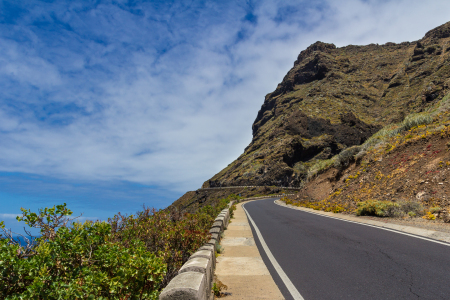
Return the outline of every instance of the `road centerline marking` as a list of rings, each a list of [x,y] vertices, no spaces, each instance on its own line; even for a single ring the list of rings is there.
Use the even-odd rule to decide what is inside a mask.
[[[249,220],[253,226],[260,242],[266,254],[273,266],[293,298],[296,300],[304,300],[304,299],[283,270],[273,255],[265,242],[264,238],[263,238],[261,233],[253,220],[248,212],[242,204],[242,207],[246,214]]]

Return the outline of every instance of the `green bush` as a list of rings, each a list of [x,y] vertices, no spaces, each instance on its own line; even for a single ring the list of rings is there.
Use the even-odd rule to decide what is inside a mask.
[[[406,214],[413,217],[416,216],[422,216],[424,213],[424,208],[422,204],[420,202],[416,201],[400,201],[399,204],[401,208],[402,211]]]
[[[387,216],[387,214],[395,208],[399,207],[400,206],[396,203],[389,201],[367,200],[369,201],[364,201],[357,203],[356,215],[359,216],[374,216],[383,217]]]
[[[240,197],[233,195],[227,198],[219,200],[215,206],[206,206],[201,208],[194,214],[183,213],[176,210],[157,210],[146,208],[135,215],[127,216],[119,214],[105,222],[70,223],[69,217],[72,213],[65,204],[42,209],[37,213],[22,209],[23,216],[17,219],[32,227],[40,229],[41,237],[24,243],[14,239],[11,231],[6,230],[2,221],[0,226],[4,233],[0,237],[0,299],[157,299],[162,288],[177,274],[178,270],[198,248],[210,239],[209,230],[216,216],[226,207],[230,200]]]
[[[161,285],[161,290],[177,274],[179,269],[199,247],[209,241],[210,237],[209,231],[215,219],[222,209],[226,208],[231,199],[240,198],[234,194],[224,199],[220,199],[215,206],[207,205],[198,209],[195,214],[182,213],[177,210],[163,210],[157,211],[153,209],[147,208],[135,215],[127,216],[120,215],[120,213],[108,221],[112,224],[113,240],[129,248],[131,242],[137,239],[144,242],[147,250],[163,258],[167,266],[167,272]]]
[[[357,205],[356,215],[361,216],[368,215],[382,217],[401,217],[407,215],[413,217],[417,215],[422,216],[424,213],[424,209],[421,203],[414,201],[403,201],[395,202],[389,201],[367,200],[369,201],[358,202]]]
[[[157,299],[159,294],[158,289],[166,271],[164,260],[146,250],[145,245],[140,241],[134,240],[132,247],[127,248],[110,240],[111,232],[111,225],[104,222],[87,222],[83,224],[74,223],[72,227],[62,227],[58,229],[52,239],[40,238],[32,253],[26,259],[17,255],[23,250],[21,245],[12,243],[7,239],[0,239],[0,299],[74,299],[78,298],[95,299]]]

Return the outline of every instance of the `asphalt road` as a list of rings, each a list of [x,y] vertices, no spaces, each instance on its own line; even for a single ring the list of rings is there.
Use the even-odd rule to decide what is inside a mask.
[[[440,244],[380,229],[342,221],[287,208],[274,204],[274,198],[246,203],[244,207],[255,223],[272,254],[287,276],[305,300],[346,299],[450,299],[450,246]],[[286,299],[293,299],[288,290],[268,258],[252,225],[252,230],[259,250],[275,281]]]

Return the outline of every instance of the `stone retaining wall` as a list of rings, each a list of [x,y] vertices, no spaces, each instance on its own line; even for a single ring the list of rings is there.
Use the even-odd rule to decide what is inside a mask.
[[[231,201],[228,205],[216,218],[210,230],[211,235],[211,239],[196,252],[190,256],[189,260],[181,267],[177,276],[173,278],[163,290],[159,297],[160,300],[182,300],[208,300],[214,298],[211,292],[215,266],[216,262],[215,251],[216,243],[220,242],[220,235],[228,225],[230,218],[230,208],[236,201]]]
[[[210,230],[211,235],[211,239],[196,252],[190,256],[189,260],[181,267],[177,276],[173,278],[163,290],[159,297],[160,300],[209,300],[214,298],[211,292],[216,261],[215,252],[216,243],[220,242],[220,235],[228,225],[230,218],[230,207],[237,201],[231,201],[228,205],[216,218]],[[289,195],[281,195],[265,196],[248,198],[239,200],[239,202],[269,198],[278,198]]]

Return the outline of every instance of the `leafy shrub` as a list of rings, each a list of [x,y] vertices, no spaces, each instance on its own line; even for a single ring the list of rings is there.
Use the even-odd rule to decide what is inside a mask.
[[[226,207],[231,198],[238,197],[234,195],[228,198],[219,200],[216,206],[204,206],[194,214],[182,213],[176,210],[157,210],[146,208],[135,215],[127,216],[119,214],[105,222],[68,223],[74,219],[67,218],[73,213],[64,205],[41,209],[36,213],[22,209],[23,216],[17,219],[32,227],[41,229],[41,238],[27,240],[26,246],[12,237],[12,232],[5,229],[2,221],[0,225],[4,232],[0,237],[0,299],[157,299],[160,291],[178,271],[191,255],[210,238],[209,230],[217,214]]]
[[[25,259],[16,254],[22,251],[21,245],[11,243],[8,239],[0,239],[0,298],[5,299],[73,299],[77,298],[100,299],[128,299],[132,297],[139,299],[157,299],[159,293],[158,289],[166,270],[164,261],[146,250],[144,244],[140,241],[133,241],[132,247],[127,248],[110,240],[111,232],[111,226],[105,222],[87,222],[83,224],[75,223],[69,228],[64,226],[55,231],[51,239],[47,239],[43,236],[38,239],[38,244],[33,248],[33,253]]]
[[[164,210],[158,211],[153,209],[147,208],[135,215],[126,216],[119,214],[109,220],[112,227],[113,240],[127,247],[136,239],[144,242],[146,247],[149,252],[157,254],[158,257],[162,257],[167,265],[167,272],[161,285],[161,290],[171,279],[177,275],[179,269],[197,249],[207,242],[210,238],[209,230],[214,222],[215,217],[219,214],[222,209],[226,208],[230,200],[239,196],[231,195],[230,197],[219,200],[215,207],[208,205],[201,208],[194,214],[182,213],[175,209],[171,211]]]
[[[399,207],[399,204],[389,201],[367,200],[369,201],[364,201],[357,203],[356,215],[359,216],[374,216],[383,217],[387,216],[390,212],[391,214],[394,209]]]
[[[402,217],[406,215],[413,217],[417,215],[423,215],[423,213],[424,209],[422,204],[418,202],[414,201],[400,201],[396,203],[397,205],[389,207],[386,211],[385,217]]]
[[[230,219],[233,218],[234,218],[234,212],[237,208],[236,207],[236,201],[230,208],[229,212],[230,214]]]
[[[356,215],[362,216],[365,215],[369,215],[381,217],[401,217],[407,214],[412,217],[419,215],[423,215],[423,211],[424,209],[421,203],[414,201],[401,201],[397,202],[372,200],[357,203]]]
[[[415,215],[413,216],[419,215],[423,215],[424,213],[424,208],[422,204],[420,202],[416,201],[404,201],[398,203],[400,204],[401,210],[405,213],[406,213],[411,216],[410,212],[411,213]]]
[[[360,149],[358,153],[354,156],[354,158],[357,163],[361,162],[362,158],[368,153],[363,149],[362,148],[361,146]]]
[[[441,113],[450,111],[450,93],[448,93],[445,97],[436,104],[434,109],[432,112],[433,115],[436,115]]]
[[[409,115],[400,123],[399,127],[391,131],[389,134],[390,137],[394,136],[403,132],[404,131],[410,130],[411,128],[432,123],[433,119],[433,118],[430,114],[424,113],[420,113],[422,114],[413,114]]]

